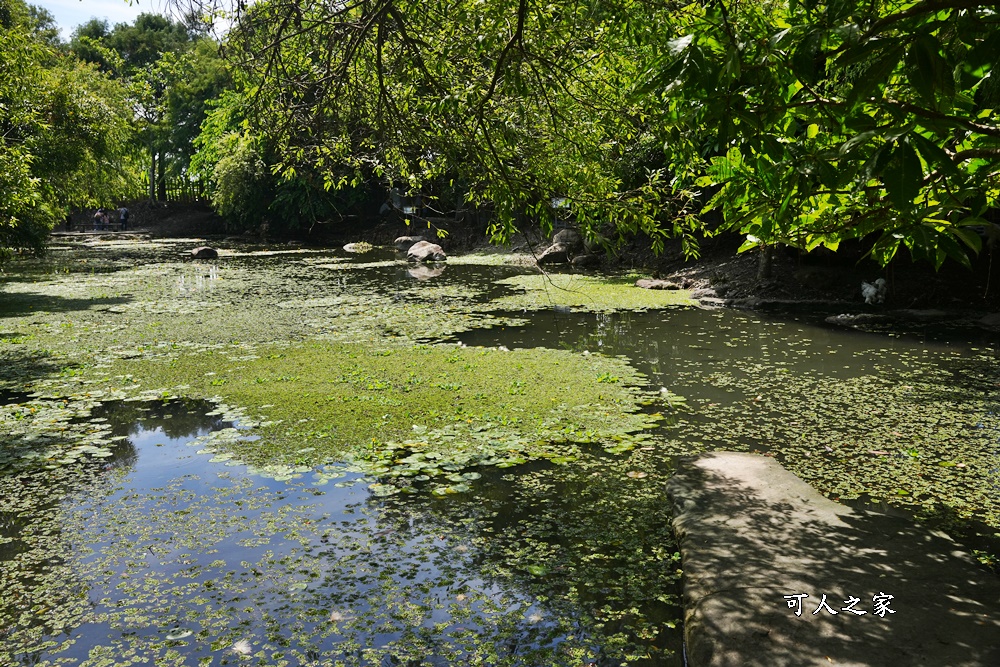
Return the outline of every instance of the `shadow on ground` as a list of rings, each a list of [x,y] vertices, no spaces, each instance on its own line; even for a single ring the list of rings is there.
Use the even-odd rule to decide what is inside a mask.
[[[60,365],[55,361],[44,351],[27,350],[7,345],[0,345],[0,397],[0,404],[6,404],[15,401],[19,392],[37,380],[48,377],[61,370]]]
[[[686,636],[691,667],[720,667],[830,665],[947,665],[951,667],[1000,664],[1000,580],[977,563],[947,536],[901,519],[854,510],[830,501],[767,457],[720,452],[684,462],[668,486],[674,501],[674,525],[683,554]],[[889,602],[880,615],[877,600]]]

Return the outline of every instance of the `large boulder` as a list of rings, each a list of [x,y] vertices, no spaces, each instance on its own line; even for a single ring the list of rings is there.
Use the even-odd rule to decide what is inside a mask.
[[[576,254],[582,251],[584,247],[584,242],[578,231],[567,228],[561,230],[554,235],[552,241],[553,245],[560,244],[566,246],[571,254]]]
[[[400,236],[394,240],[393,244],[398,251],[406,252],[414,245],[420,242],[427,241],[423,236]]]
[[[561,243],[554,243],[547,248],[538,256],[537,261],[538,265],[547,264],[566,263],[570,261],[570,256],[571,252],[569,247]]]
[[[448,258],[441,246],[425,241],[420,241],[411,246],[407,253],[407,259],[411,261],[423,262],[430,261],[444,261]]]
[[[218,251],[212,247],[202,246],[193,249],[189,252],[192,259],[214,259],[218,258]]]
[[[714,451],[694,459],[681,459],[666,489],[672,500],[672,525],[683,565],[684,628],[687,664],[698,667],[858,667],[882,665],[939,665],[975,667],[1000,664],[1000,582],[947,534],[909,520],[848,507],[830,500],[766,455]]]

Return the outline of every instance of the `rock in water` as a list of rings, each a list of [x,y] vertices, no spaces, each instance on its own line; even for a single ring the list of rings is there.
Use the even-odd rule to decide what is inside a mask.
[[[886,665],[938,665],[980,667],[1000,665],[1000,583],[947,535],[911,521],[851,508],[831,501],[769,457],[745,453],[715,452],[680,461],[667,489],[673,504],[672,522],[683,564],[686,647],[688,664],[699,667],[872,667]]]
[[[425,262],[426,261],[445,261],[447,257],[443,249],[438,245],[424,241],[420,241],[411,246],[407,253],[407,259],[411,261]]]
[[[420,242],[427,241],[423,236],[400,236],[394,240],[393,244],[398,251],[406,252],[414,245]]]
[[[352,253],[365,253],[374,249],[374,246],[366,242],[357,242],[355,243],[349,243],[342,247],[344,251]]]
[[[583,254],[577,256],[572,259],[571,263],[574,268],[582,269],[595,268],[600,267],[601,259],[598,255],[592,254]]]
[[[886,282],[883,278],[879,278],[873,283],[862,282],[861,288],[865,303],[871,305],[884,303],[886,292]]]
[[[196,259],[214,259],[218,258],[218,251],[212,247],[202,246],[191,250],[190,253],[191,258]]]

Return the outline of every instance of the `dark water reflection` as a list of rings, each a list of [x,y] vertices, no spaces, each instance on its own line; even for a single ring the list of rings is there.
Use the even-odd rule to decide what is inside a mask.
[[[475,330],[459,334],[456,338],[468,345],[520,347],[542,346],[628,357],[653,383],[673,387],[678,373],[696,367],[703,369],[732,368],[730,362],[756,359],[768,363],[781,364],[796,373],[806,371],[828,375],[835,378],[857,377],[877,366],[900,366],[903,357],[914,353],[963,357],[969,355],[969,343],[953,334],[951,340],[936,341],[914,336],[890,336],[853,331],[812,323],[764,318],[758,315],[729,310],[705,311],[688,307],[658,311],[614,313],[595,313],[544,311],[532,314],[530,326],[503,329]]]
[[[182,657],[180,664],[241,664],[240,650],[295,656],[291,664],[418,665],[577,665],[582,657],[608,667],[622,663],[622,653],[602,647],[602,637],[622,637],[648,657],[629,664],[680,665],[678,619],[676,578],[660,480],[639,487],[611,457],[598,456],[580,467],[526,466],[515,473],[485,470],[473,493],[441,500],[427,496],[375,498],[355,473],[344,471],[340,485],[317,483],[311,474],[289,483],[248,475],[244,465],[212,461],[197,439],[230,426],[219,416],[204,416],[213,406],[193,400],[145,403],[111,403],[93,412],[97,419],[108,419],[115,435],[126,435],[82,490],[53,494],[61,502],[35,507],[42,517],[55,510],[60,524],[58,539],[68,544],[74,581],[55,586],[45,582],[55,564],[41,560],[32,578],[65,596],[67,588],[85,596],[85,609],[63,600],[66,618],[53,611],[27,625],[14,622],[0,637],[0,662],[27,665],[59,658],[75,665],[105,655],[117,661],[144,654],[157,662]],[[48,637],[68,644],[58,649],[39,647]],[[639,551],[664,552],[654,560],[636,558]],[[17,607],[0,614],[6,623],[17,617]]]

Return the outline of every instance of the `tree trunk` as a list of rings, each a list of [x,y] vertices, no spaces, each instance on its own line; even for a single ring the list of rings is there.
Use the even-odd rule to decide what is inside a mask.
[[[155,188],[156,182],[156,152],[150,147],[150,154],[151,162],[149,172],[149,188],[148,192],[150,201],[155,201],[156,197],[156,192]]]
[[[162,149],[158,152],[157,189],[157,199],[163,202],[167,201],[165,165],[165,158]]]
[[[765,245],[760,248],[760,254],[758,267],[757,280],[761,282],[766,281],[771,279],[772,273],[773,246]]]

